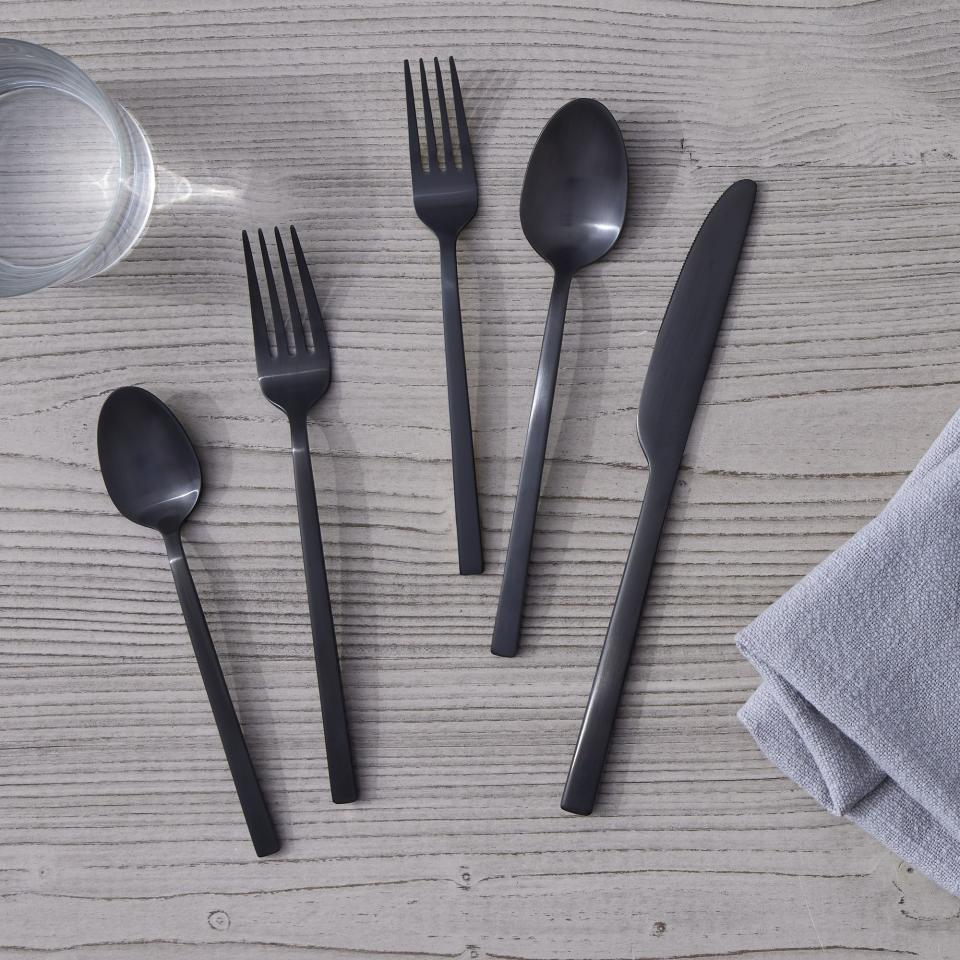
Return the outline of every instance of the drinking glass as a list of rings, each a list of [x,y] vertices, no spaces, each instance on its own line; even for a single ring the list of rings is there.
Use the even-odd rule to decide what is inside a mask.
[[[155,184],[153,160],[148,142],[136,120],[68,59],[42,46],[0,37],[0,296],[17,296],[52,285],[80,281],[108,269],[132,249],[146,226],[153,200]]]

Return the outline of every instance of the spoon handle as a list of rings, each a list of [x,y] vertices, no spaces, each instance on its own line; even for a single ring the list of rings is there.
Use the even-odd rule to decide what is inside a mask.
[[[443,328],[453,473],[454,499],[458,546],[459,568],[461,575],[483,573],[481,532],[467,376],[465,363],[456,253],[456,238],[440,240]]]
[[[164,542],[182,610],[203,681],[255,851],[260,858],[280,850],[280,842],[260,787],[208,628],[183,549],[179,532],[164,534]]]
[[[492,654],[512,658],[518,651],[528,568],[534,530],[562,342],[565,316],[571,280],[571,275],[556,273],[554,280],[541,349],[528,428],[521,463],[520,476],[491,648]]]
[[[292,449],[301,543],[317,674],[331,797],[334,803],[347,803],[356,800],[357,794],[343,688],[323,550],[305,415],[290,416]]]

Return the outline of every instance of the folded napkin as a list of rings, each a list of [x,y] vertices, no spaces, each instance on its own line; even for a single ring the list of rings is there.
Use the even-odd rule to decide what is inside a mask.
[[[736,641],[763,681],[737,715],[769,759],[832,813],[851,819],[954,895],[960,896],[960,416],[958,412],[882,512],[741,632]]]

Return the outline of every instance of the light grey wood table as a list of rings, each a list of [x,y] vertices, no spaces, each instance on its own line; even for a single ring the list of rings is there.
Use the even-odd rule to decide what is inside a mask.
[[[2,31],[70,55],[140,119],[153,141],[159,172],[158,206],[140,247],[106,277],[0,304],[0,948],[2,957],[139,958],[787,958],[956,960],[960,955],[960,906],[851,824],[832,818],[767,763],[734,717],[757,680],[732,643],[735,632],[878,511],[960,402],[960,12],[953,3],[888,0],[861,3],[589,2],[431,4],[5,0]],[[633,425],[645,365],[675,277],[700,220],[725,185],[746,175],[761,182],[760,203],[671,512],[596,815],[577,819],[559,811],[559,796],[646,479]],[[579,94],[601,98],[622,123],[633,176],[628,228],[612,255],[575,281],[535,549],[524,650],[514,663],[487,653],[551,275],[523,240],[516,211],[525,163],[539,128],[558,105]],[[243,227],[297,222],[325,305],[336,365],[335,385],[311,424],[315,472],[363,794],[350,808],[329,803],[285,424],[258,391],[238,236]],[[184,534],[207,615],[285,843],[281,854],[257,863],[248,841],[157,539],[117,516],[104,493],[95,458],[95,419],[108,390],[133,382],[168,400],[200,445],[206,497]],[[454,54],[458,59],[481,177],[482,209],[461,244],[461,286],[489,571],[477,579],[456,575],[436,242],[412,212],[402,86],[402,58]]]

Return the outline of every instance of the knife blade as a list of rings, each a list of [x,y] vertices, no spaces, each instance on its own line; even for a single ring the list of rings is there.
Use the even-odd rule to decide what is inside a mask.
[[[644,380],[637,421],[640,444],[648,463],[648,479],[640,514],[596,672],[561,801],[564,811],[586,815],[592,812],[660,538],[661,531],[746,236],[756,197],[756,183],[750,179],[731,184],[708,213],[687,255],[666,310]]]

